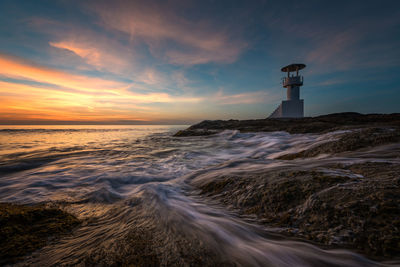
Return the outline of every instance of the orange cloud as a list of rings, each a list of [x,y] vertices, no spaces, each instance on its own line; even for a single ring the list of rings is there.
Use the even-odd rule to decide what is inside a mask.
[[[129,75],[136,69],[135,65],[134,50],[100,34],[95,33],[91,31],[80,29],[71,29],[69,32],[60,36],[56,33],[53,38],[58,41],[50,41],[49,46],[68,52],[72,55],[79,57],[87,64],[95,68],[96,70],[105,71],[118,74]]]
[[[166,93],[150,93],[146,94],[136,93],[129,89],[132,85],[124,83],[69,73],[52,69],[0,54],[0,75],[4,77],[26,80],[22,83],[6,81],[0,81],[0,119],[18,118],[35,119],[76,120],[107,120],[115,118],[137,120],[152,120],[157,112],[144,104],[159,103],[191,103],[201,101],[201,98],[187,97],[174,97]],[[34,81],[33,85],[30,81]]]
[[[22,79],[52,84],[64,87],[71,88],[86,92],[112,92],[112,89],[118,89],[127,85],[119,82],[118,82],[97,78],[72,74],[56,70],[26,62],[25,61],[0,54],[0,75],[11,78]]]
[[[102,66],[101,55],[99,51],[95,48],[91,47],[90,48],[83,46],[74,42],[50,42],[49,44],[54,47],[71,51],[72,52],[80,57],[85,59],[88,63],[89,64],[94,66],[101,67]]]
[[[161,86],[165,86],[168,82],[164,75],[153,68],[135,66],[132,57],[133,52],[125,47],[114,43],[110,44],[108,39],[105,39],[100,36],[92,34],[86,34],[84,39],[75,36],[80,35],[79,31],[75,33],[69,33],[68,38],[64,36],[61,42],[49,42],[49,45],[56,48],[68,51],[81,58],[88,64],[94,67],[98,70],[111,72],[120,76],[129,77],[136,82],[142,83],[153,86],[156,85]]]

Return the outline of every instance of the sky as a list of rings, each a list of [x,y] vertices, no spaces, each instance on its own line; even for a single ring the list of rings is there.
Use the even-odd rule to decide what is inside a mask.
[[[290,63],[303,63],[308,66],[301,72],[305,79],[300,95],[305,104],[305,117],[337,112],[390,113],[400,112],[400,1],[289,1],[214,1],[210,0],[194,1],[132,1],[18,0],[0,0],[0,124],[78,124],[93,123],[118,124],[190,124],[206,119],[253,119],[266,118],[286,97],[286,89],[282,87],[281,78],[286,75],[279,70]]]

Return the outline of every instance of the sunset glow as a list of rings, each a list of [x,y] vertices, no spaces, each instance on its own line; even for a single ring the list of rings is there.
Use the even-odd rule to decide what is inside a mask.
[[[277,102],[285,93],[279,83],[281,76],[280,67],[291,62],[305,62],[308,67],[304,72],[308,80],[302,93],[307,100],[305,114],[312,115],[343,110],[362,112],[394,112],[399,96],[394,74],[386,71],[398,66],[400,40],[395,33],[399,15],[389,12],[390,8],[372,9],[388,19],[364,18],[356,5],[348,6],[337,21],[322,18],[330,14],[323,11],[314,12],[318,7],[306,4],[302,6],[289,5],[290,10],[301,9],[286,19],[278,5],[263,3],[229,8],[221,3],[200,6],[194,2],[177,2],[173,4],[117,1],[111,6],[105,1],[88,1],[71,4],[60,1],[18,1],[2,1],[0,36],[0,123],[88,122],[107,123],[191,123],[202,119],[263,118],[270,114]],[[307,14],[308,19],[298,19],[295,14]],[[327,99],[338,99],[328,104],[321,104]]]
[[[400,156],[400,0],[327,1],[213,0],[0,0],[0,266],[281,266],[400,266],[399,250]]]

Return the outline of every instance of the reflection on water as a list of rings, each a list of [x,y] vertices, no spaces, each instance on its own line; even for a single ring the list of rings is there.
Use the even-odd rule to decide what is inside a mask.
[[[83,264],[89,255],[98,256],[97,261],[105,265],[113,263],[113,257],[126,257],[136,252],[129,249],[132,245],[128,238],[135,232],[147,230],[152,234],[152,249],[159,255],[166,255],[159,264],[184,264],[183,257],[214,257],[241,265],[268,266],[319,266],[323,265],[340,266],[374,266],[377,264],[348,251],[325,251],[305,243],[285,240],[270,235],[264,228],[245,222],[217,205],[190,194],[188,182],[200,173],[232,170],[239,166],[241,170],[261,168],[281,168],[284,163],[273,159],[282,153],[293,152],[335,138],[335,133],[322,136],[308,135],[291,135],[283,132],[267,133],[239,133],[231,130],[215,136],[176,138],[171,135],[186,126],[2,126],[0,132],[0,201],[27,203],[51,202],[84,219],[85,223],[70,236],[46,247],[27,260],[26,264]]]

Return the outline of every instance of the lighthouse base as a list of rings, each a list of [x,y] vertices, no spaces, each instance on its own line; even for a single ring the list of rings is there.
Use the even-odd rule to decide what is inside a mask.
[[[268,117],[270,118],[299,118],[304,117],[304,102],[303,98],[298,100],[290,100],[282,101],[281,105]]]

